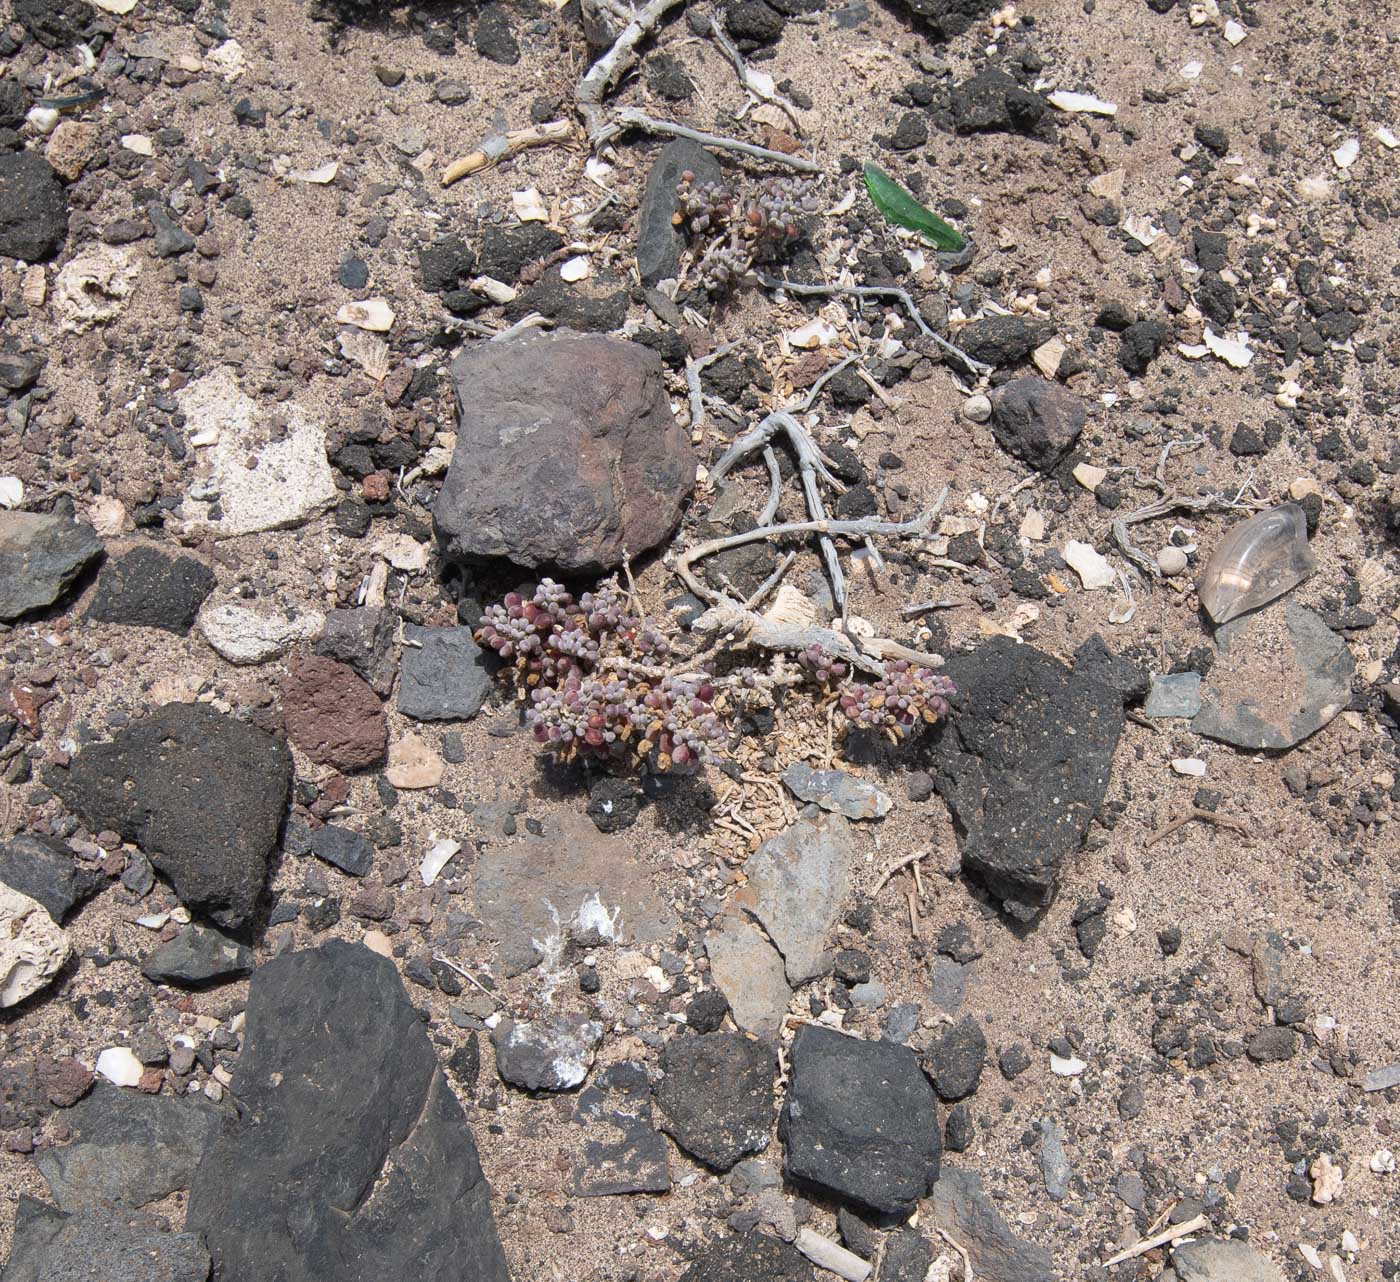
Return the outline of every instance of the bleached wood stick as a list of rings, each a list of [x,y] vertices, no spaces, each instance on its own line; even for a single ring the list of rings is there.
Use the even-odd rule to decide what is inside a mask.
[[[833,1241],[805,1227],[799,1230],[794,1244],[800,1252],[819,1267],[834,1273],[849,1282],[866,1282],[872,1272],[872,1265]]]

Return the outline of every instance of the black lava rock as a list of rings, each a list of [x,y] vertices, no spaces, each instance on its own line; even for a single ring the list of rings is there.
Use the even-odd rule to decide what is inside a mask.
[[[687,1024],[694,1031],[701,1034],[713,1032],[720,1028],[729,1009],[728,1000],[719,989],[707,989],[697,994],[690,1003],[686,1011]]]
[[[607,834],[619,832],[633,825],[639,816],[643,795],[638,788],[627,780],[611,776],[603,776],[596,781],[589,790],[589,800],[586,812],[600,832]]]
[[[1171,332],[1163,322],[1152,320],[1142,320],[1128,326],[1120,335],[1119,363],[1126,372],[1135,375],[1143,374],[1155,359]]]
[[[173,939],[162,945],[144,959],[141,966],[142,972],[151,982],[191,987],[250,974],[254,966],[254,957],[251,949],[213,929],[190,925]]]
[[[1054,325],[1047,321],[1033,321],[1020,315],[992,315],[973,322],[958,332],[958,344],[969,356],[998,368],[1010,367],[1026,359],[1034,349],[1054,335]]]
[[[791,1047],[791,1079],[780,1123],[787,1176],[882,1214],[907,1215],[937,1179],[942,1146],[934,1093],[911,1050],[888,1042],[860,1041],[818,1026],[804,1025]]]
[[[501,65],[514,65],[519,62],[521,51],[513,30],[509,8],[503,3],[487,3],[481,10],[475,35],[476,50],[483,58]]]
[[[151,545],[141,545],[108,560],[102,569],[87,617],[98,622],[158,628],[179,635],[187,635],[201,607],[216,585],[215,573],[204,563],[190,556],[171,556]]]
[[[751,1232],[742,1237],[722,1239],[694,1260],[681,1277],[680,1282],[778,1282],[816,1282],[812,1266],[796,1248],[763,1233]]]
[[[992,395],[992,429],[999,446],[1043,473],[1052,471],[1078,440],[1086,421],[1087,412],[1081,399],[1059,384],[1036,375],[1011,380],[995,389]]]
[[[744,1156],[766,1149],[775,1111],[774,1093],[778,1067],[776,1053],[771,1045],[736,1034],[717,1032],[704,1035],[675,1037],[663,1050],[661,1061],[663,1078],[655,1090],[655,1102],[662,1115],[661,1127],[684,1149],[715,1170],[727,1171]]]
[[[310,851],[319,858],[353,876],[362,877],[368,874],[373,865],[374,849],[370,841],[362,834],[335,824],[326,824],[312,833],[309,841]]]
[[[986,1057],[987,1043],[979,1024],[973,1016],[966,1016],[957,1023],[946,1029],[930,1048],[927,1054],[929,1074],[940,1097],[946,1101],[962,1100],[976,1091]]]
[[[0,154],[0,256],[17,258],[30,263],[45,261],[57,253],[67,235],[68,219],[66,195],[57,174],[42,156],[30,149]]]
[[[119,732],[110,742],[87,746],[67,768],[51,767],[45,781],[94,832],[109,828],[141,848],[160,872],[170,879],[181,902],[227,928],[238,929],[250,919],[262,889],[290,791],[293,762],[285,744],[204,704],[169,704]]]
[[[107,883],[106,878],[95,868],[84,867],[64,843],[56,839],[24,832],[0,847],[0,882],[40,903],[54,920],[60,923],[72,909],[102,889]]]

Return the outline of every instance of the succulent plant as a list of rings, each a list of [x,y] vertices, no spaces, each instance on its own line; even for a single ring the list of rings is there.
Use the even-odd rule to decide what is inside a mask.
[[[528,598],[514,591],[485,611],[476,637],[502,657],[524,704],[524,721],[543,750],[565,761],[580,759],[644,767],[659,772],[691,772],[715,758],[716,750],[731,737],[731,720],[747,699],[760,697],[766,679],[752,667],[730,666],[723,673],[669,670],[672,645],[653,619],[635,614],[614,578],[576,600],[563,586],[546,577]],[[896,742],[947,715],[954,686],[945,676],[897,659],[874,681],[852,681],[849,665],[816,644],[796,654],[797,667],[819,709],[834,706],[845,716],[841,727],[874,730]]]

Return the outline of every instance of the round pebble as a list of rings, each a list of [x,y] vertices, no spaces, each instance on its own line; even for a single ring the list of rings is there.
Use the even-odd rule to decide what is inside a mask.
[[[963,404],[962,413],[965,418],[971,421],[981,423],[985,422],[990,418],[992,410],[989,398],[983,395],[975,395],[968,398]]]
[[[1175,577],[1184,572],[1188,563],[1187,554],[1179,548],[1174,546],[1166,546],[1159,551],[1156,558],[1158,566],[1165,577]]]

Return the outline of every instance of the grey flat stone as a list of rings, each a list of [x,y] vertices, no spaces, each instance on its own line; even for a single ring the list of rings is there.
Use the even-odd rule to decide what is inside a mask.
[[[671,937],[675,920],[653,887],[651,875],[636,846],[624,838],[601,834],[585,816],[567,811],[545,822],[544,835],[491,843],[478,857],[474,877],[475,907],[498,946],[498,958],[507,977],[521,973],[537,964],[543,955],[537,943],[564,931],[602,931],[606,943],[624,939],[647,945]]]
[[[612,1065],[580,1092],[574,1120],[583,1130],[585,1137],[582,1159],[574,1165],[573,1177],[575,1196],[586,1197],[668,1192],[671,1186],[668,1143],[654,1127],[650,1083],[645,1065],[629,1061]]]
[[[728,1000],[732,1017],[740,1028],[762,1038],[776,1037],[792,995],[786,980],[782,955],[746,920],[737,914],[727,913],[720,918],[719,929],[706,936],[706,948],[713,980]]]
[[[1059,1123],[1049,1118],[1042,1118],[1039,1125],[1042,1137],[1040,1157],[1042,1177],[1048,1196],[1055,1201],[1062,1201],[1068,1192],[1072,1171],[1065,1149],[1065,1131]]]
[[[252,949],[212,928],[189,925],[173,939],[161,945],[144,959],[141,966],[142,973],[153,982],[190,987],[246,975],[253,970],[255,961]]]
[[[155,1217],[108,1207],[95,1207],[70,1215],[22,1194],[15,1220],[15,1234],[10,1259],[3,1272],[3,1282],[207,1282],[210,1270],[210,1255],[196,1233],[167,1233]]]
[[[362,834],[337,825],[327,824],[311,833],[309,839],[309,850],[319,858],[353,876],[362,877],[368,874],[373,865],[374,851],[372,843]]]
[[[1219,656],[1202,685],[1203,706],[1190,725],[1194,732],[1248,750],[1286,750],[1328,724],[1349,702],[1355,662],[1344,640],[1328,628],[1318,614],[1292,602],[1252,612],[1222,626],[1215,635]]]
[[[471,718],[479,712],[492,686],[492,677],[485,665],[485,655],[473,638],[471,628],[429,628],[407,625],[404,630],[405,644],[402,655],[397,705],[400,712],[414,720],[427,721]]]
[[[647,181],[638,217],[637,263],[643,283],[649,285],[678,275],[681,237],[672,221],[677,209],[676,188],[682,173],[688,170],[694,173],[697,185],[721,180],[722,172],[718,161],[700,146],[686,140],[676,140],[663,147],[654,160]]]
[[[185,1228],[204,1235],[220,1282],[277,1279],[281,1282],[408,1282],[509,1282],[472,1133],[393,963],[360,945],[334,940],[321,947],[285,954],[258,968],[250,984],[244,1045],[230,1087],[242,1107],[238,1120],[224,1127],[195,1174]]]
[[[4,511],[0,513],[0,621],[11,622],[24,615],[54,604],[104,548],[92,527],[55,516],[17,511]]]
[[[841,815],[850,820],[864,820],[881,819],[888,813],[893,803],[889,795],[873,783],[838,769],[816,770],[800,762],[789,766],[782,776],[784,783],[798,800],[816,804],[826,811]]]
[[[1053,1259],[1047,1250],[1015,1236],[991,1200],[982,1190],[980,1179],[974,1172],[949,1168],[945,1165],[925,1207],[930,1217],[929,1228],[942,1228],[968,1250],[974,1277],[989,1282],[1045,1282],[1055,1276]]]
[[[1144,714],[1151,718],[1190,718],[1195,716],[1201,707],[1201,675],[1195,671],[1165,675],[1154,675],[1144,708]]]
[[[136,1208],[190,1186],[196,1167],[218,1131],[226,1112],[196,1096],[148,1095],[98,1081],[91,1093],[63,1115],[77,1137],[68,1144],[42,1149],[35,1162],[60,1210],[72,1211],[109,1202]]]
[[[1284,1275],[1279,1268],[1246,1242],[1235,1239],[1202,1238],[1172,1248],[1172,1262],[1180,1282],[1284,1282]]]
[[[1363,1080],[1363,1090],[1367,1092],[1376,1092],[1400,1086],[1400,1062],[1370,1071]]]
[[[832,964],[827,944],[848,891],[854,850],[846,820],[834,815],[815,820],[802,820],[763,843],[747,862],[748,883],[733,897],[735,905],[753,916],[762,925],[783,956],[788,981],[795,986],[826,972]]]

